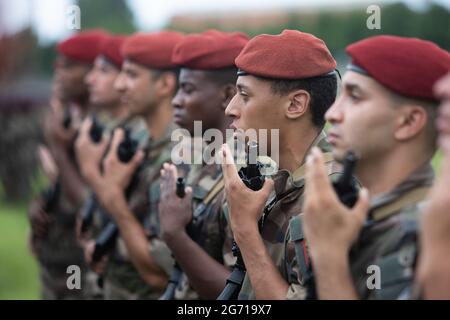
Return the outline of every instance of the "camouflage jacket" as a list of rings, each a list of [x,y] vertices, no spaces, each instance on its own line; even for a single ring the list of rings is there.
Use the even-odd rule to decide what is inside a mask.
[[[417,254],[418,221],[420,212],[425,202],[425,198],[432,184],[434,175],[431,166],[427,164],[417,170],[390,192],[375,196],[371,201],[371,207],[369,213],[369,217],[364,226],[357,241],[352,247],[349,255],[351,276],[360,299],[405,299],[410,297]],[[304,260],[302,245],[302,237],[295,237],[294,245],[297,249],[297,260]],[[313,282],[303,281],[305,274],[309,276],[308,272],[298,271],[297,275],[300,282],[305,285],[304,289],[310,292]]]
[[[264,221],[261,229],[261,235],[267,250],[279,272],[285,280],[289,282],[290,287],[288,292],[295,292],[297,283],[296,279],[289,277],[289,271],[287,267],[292,268],[295,262],[291,261],[296,255],[291,253],[291,246],[286,246],[289,222],[292,217],[301,213],[304,199],[305,166],[304,164],[292,173],[285,170],[278,171],[273,177],[274,183],[274,194],[270,196],[265,208]],[[324,153],[326,165],[329,175],[332,177],[341,173],[341,165],[334,161],[330,151],[331,147],[327,141],[325,132],[321,132],[310,147],[316,146],[320,148]],[[250,299],[255,299],[255,294],[252,288],[248,275],[246,275],[238,298],[243,300]]]
[[[231,251],[231,245],[232,239],[227,222],[221,214],[222,205],[225,197],[224,190],[223,176],[221,170],[220,165],[193,165],[187,179],[188,184],[192,185],[193,191],[193,214],[194,240],[213,258],[220,263],[225,265],[230,268],[234,262],[225,258]],[[198,295],[189,284],[187,277],[184,273],[175,293],[175,299],[199,299]]]

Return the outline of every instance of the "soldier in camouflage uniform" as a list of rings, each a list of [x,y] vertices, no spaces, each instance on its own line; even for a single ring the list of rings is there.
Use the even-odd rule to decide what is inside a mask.
[[[307,163],[306,190],[303,221],[304,236],[307,242],[312,263],[317,294],[320,299],[402,299],[410,297],[412,281],[415,274],[415,263],[417,254],[418,220],[433,179],[433,173],[430,162],[436,149],[436,130],[434,124],[437,103],[433,95],[432,87],[435,81],[450,69],[450,54],[429,41],[391,36],[377,36],[357,42],[346,48],[352,60],[344,77],[342,94],[325,116],[332,126],[329,132],[335,158],[342,160],[347,150],[352,150],[360,157],[355,169],[355,175],[368,190],[360,193],[360,198],[351,210],[338,202],[324,173],[322,154],[315,149]],[[366,139],[361,140],[362,133]]]
[[[449,234],[450,226],[450,216],[449,212],[450,204],[450,198],[448,195],[448,187],[450,183],[450,73],[435,84],[434,91],[437,97],[442,99],[438,117],[436,124],[439,131],[439,145],[443,153],[442,163],[438,177],[429,197],[429,204],[424,211],[421,223],[422,228],[420,242],[420,248],[421,252],[418,264],[418,273],[416,290],[417,294],[426,299],[450,299],[450,279],[449,275],[450,265],[450,258],[448,255],[450,244]]]
[[[52,109],[45,119],[44,133],[47,145],[56,164],[59,174],[56,182],[49,190],[46,197],[37,199],[33,204],[29,213],[32,230],[31,241],[32,248],[40,263],[43,299],[79,299],[84,298],[84,292],[77,288],[69,290],[67,286],[68,275],[67,268],[71,265],[78,265],[81,270],[81,288],[85,286],[84,275],[85,266],[82,251],[76,241],[75,230],[75,220],[76,214],[86,194],[84,184],[75,162],[73,150],[73,142],[78,118],[72,113],[71,121],[64,120],[64,106],[69,113],[73,110],[77,110],[80,117],[89,112],[88,93],[84,80],[97,53],[99,41],[105,36],[104,32],[96,30],[82,32],[64,41],[58,45],[58,56],[56,65],[53,96],[51,102]]]
[[[120,71],[123,60],[120,52],[120,48],[126,38],[125,36],[107,36],[102,42],[99,49],[99,54],[96,58],[92,69],[87,75],[85,79],[89,90],[89,99],[91,104],[95,109],[93,113],[98,124],[102,127],[103,143],[107,144],[107,137],[112,133],[113,129],[119,125],[129,122],[127,118],[128,112],[126,105],[121,102],[121,97],[118,91],[114,87],[114,83]],[[93,120],[89,117],[83,123],[79,131],[75,146],[78,163],[83,167],[81,163],[86,161],[90,162],[96,159],[91,159],[91,155],[96,155],[95,151],[91,152],[90,148],[104,148],[96,143],[91,143],[91,138],[89,134]],[[81,211],[78,216],[77,227],[77,234],[80,245],[85,248],[90,237],[87,231],[94,232],[97,230],[91,230],[88,225],[82,227],[87,230],[81,231],[81,215],[85,215],[87,211],[93,211],[99,205],[92,190],[84,203]],[[97,284],[97,276],[94,272],[89,270],[86,274],[87,285],[83,289],[86,293],[87,298],[101,299],[102,295],[101,289]],[[143,136],[142,142],[145,144],[148,134]],[[99,217],[95,217],[97,221]]]
[[[226,213],[229,217],[234,237],[240,249],[247,271],[238,299],[284,299],[294,294],[303,294],[296,289],[298,282],[287,274],[285,267],[286,262],[285,237],[291,217],[300,213],[304,199],[305,169],[306,155],[312,147],[318,147],[327,154],[327,174],[333,177],[339,175],[341,169],[331,156],[329,144],[323,131],[325,113],[335,100],[337,85],[337,78],[334,72],[336,64],[323,41],[309,34],[286,29],[282,34],[274,36],[262,35],[252,39],[237,58],[236,63],[239,69],[237,84],[238,93],[230,103],[226,110],[227,114],[233,117],[232,127],[247,130],[248,128],[261,129],[279,128],[279,171],[265,181],[263,188],[258,191],[249,190],[238,177],[228,146],[224,146],[223,168],[227,201]],[[258,227],[261,216],[264,218],[263,223]]]
[[[161,186],[160,219],[164,238],[184,272],[175,292],[174,299],[192,299],[196,298],[213,299],[217,297],[230,273],[230,268],[234,262],[231,256],[231,240],[226,221],[220,213],[224,195],[222,171],[219,164],[207,162],[201,157],[203,164],[192,164],[186,183],[191,186],[182,200],[175,195],[175,184],[178,173],[174,165],[165,164],[162,174]],[[179,78],[179,89],[172,102],[175,108],[174,117],[176,123],[189,132],[190,136],[195,136],[194,120],[202,124],[202,137],[207,129],[219,129],[223,137],[231,120],[225,116],[224,110],[235,93],[236,70],[234,60],[248,40],[247,36],[239,33],[227,33],[211,30],[205,33],[186,36],[174,50],[173,61],[182,67]],[[186,226],[194,217],[195,221],[187,229],[194,232],[188,234]],[[195,157],[187,160],[195,161]]]
[[[159,178],[161,165],[171,159],[172,133],[176,127],[172,122],[172,107],[171,102],[177,86],[177,71],[170,58],[174,46],[183,36],[172,31],[150,34],[137,34],[129,37],[122,46],[122,54],[125,59],[121,72],[116,81],[115,87],[121,94],[129,109],[130,115],[144,117],[150,136],[143,149],[138,151],[128,163],[121,163],[117,156],[117,149],[124,136],[123,129],[115,129],[109,149],[103,163],[103,171],[100,173],[98,166],[87,163],[83,170],[103,209],[117,225],[119,234],[114,247],[108,256],[103,274],[105,299],[155,299],[159,297],[166,284],[173,265],[173,260],[167,247],[160,237],[159,222],[157,211],[159,198]],[[95,246],[91,245],[86,248],[86,255],[91,257]],[[101,150],[97,150],[96,159],[101,159],[106,146]],[[137,178],[137,183],[124,194],[131,181]]]

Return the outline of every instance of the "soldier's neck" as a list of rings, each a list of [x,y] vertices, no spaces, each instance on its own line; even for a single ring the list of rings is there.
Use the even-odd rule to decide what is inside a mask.
[[[169,126],[171,125],[172,121],[173,112],[173,108],[170,102],[162,103],[156,107],[152,113],[147,115],[145,120],[149,131],[153,140],[158,140],[162,137]]]
[[[297,169],[304,164],[308,152],[312,145],[314,141],[320,133],[320,130],[310,129],[296,135],[292,135],[288,136],[280,137],[279,150],[280,148],[279,157],[279,168],[287,170],[293,172]]]
[[[414,157],[410,154],[388,154],[378,158],[364,159],[360,160],[354,173],[363,186],[367,188],[371,197],[391,191],[410,176],[414,172],[430,160],[429,158],[422,156]]]

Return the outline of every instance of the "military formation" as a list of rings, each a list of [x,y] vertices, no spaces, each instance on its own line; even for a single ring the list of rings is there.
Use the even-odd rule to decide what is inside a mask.
[[[450,299],[450,231],[450,199],[446,190],[450,177],[450,53],[430,41],[387,35],[369,37],[345,47],[350,60],[342,80],[335,60],[324,41],[311,34],[289,29],[277,35],[262,34],[251,38],[242,33],[213,30],[188,35],[171,31],[115,35],[99,29],[80,31],[58,44],[50,103],[42,128],[46,143],[38,150],[43,170],[50,183],[47,189],[34,199],[29,208],[30,248],[39,263],[42,299],[158,299],[163,300],[212,299],[228,300],[383,299]],[[243,138],[245,164],[239,164],[233,144],[227,142],[215,149],[211,131],[225,137],[230,129],[233,142],[250,130],[276,134],[279,141]],[[78,266],[81,284],[77,289],[68,285],[68,266]],[[439,147],[442,151],[441,170],[435,182],[431,161]],[[181,144],[183,152],[182,161],[173,155]],[[204,156],[205,149],[211,153],[210,162]],[[264,163],[273,170],[264,172]],[[277,154],[271,153],[276,143]]]

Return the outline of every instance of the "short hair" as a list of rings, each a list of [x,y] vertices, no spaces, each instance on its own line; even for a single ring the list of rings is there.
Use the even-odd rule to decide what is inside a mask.
[[[310,95],[310,107],[313,125],[321,129],[323,128],[326,122],[325,119],[325,114],[334,102],[337,95],[337,77],[335,73],[327,75],[309,78],[294,80],[267,78],[257,77],[263,80],[271,82],[271,89],[273,93],[281,96],[286,95],[296,90],[306,90]]]
[[[153,80],[158,80],[162,75],[166,73],[170,73],[174,74],[176,81],[176,85],[174,89],[175,94],[178,90],[179,84],[178,78],[179,80],[180,68],[178,67],[174,68],[170,68],[158,69],[151,69],[151,76]]]
[[[425,132],[427,139],[427,147],[429,147],[429,152],[434,153],[437,149],[437,145],[438,131],[435,125],[439,103],[438,101],[417,98],[404,96],[389,89],[388,90],[395,105],[417,105],[423,107],[427,114],[427,123],[425,127]]]
[[[206,76],[213,82],[219,86],[232,85],[234,86],[236,83],[238,75],[237,74],[238,69],[234,66],[229,67],[215,70],[206,70],[204,71]]]

